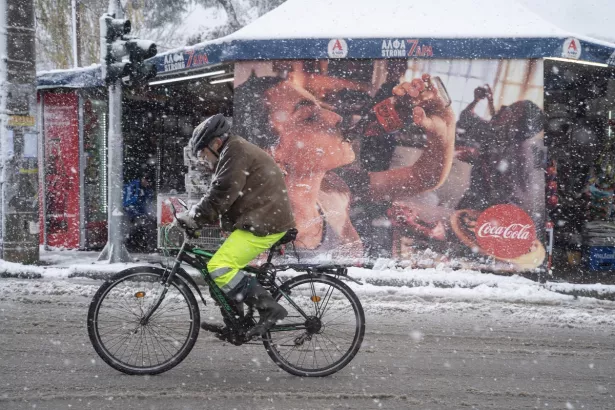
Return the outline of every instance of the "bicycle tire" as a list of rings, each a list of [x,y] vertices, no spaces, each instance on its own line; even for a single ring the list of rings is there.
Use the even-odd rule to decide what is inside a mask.
[[[154,313],[148,324],[144,326],[139,323],[140,318],[147,309],[159,296],[153,290],[146,306],[140,306],[139,310],[133,310],[129,303],[132,298],[127,299],[123,296],[135,289],[144,289],[151,283],[149,290],[164,288],[160,281],[165,270],[153,267],[144,266],[125,270],[116,274],[102,285],[93,298],[88,311],[88,332],[92,345],[99,356],[114,369],[130,375],[153,375],[165,372],[179,364],[190,352],[194,346],[200,330],[200,313],[198,304],[191,290],[179,277],[175,277],[161,305]],[[112,310],[114,314],[128,313],[128,319],[111,316],[115,322],[121,322],[123,327],[118,330],[121,345],[125,343],[124,351],[131,349],[138,350],[138,347],[130,347],[132,334],[136,335],[139,329],[141,340],[141,365],[129,363],[121,357],[116,357],[119,350],[112,354],[106,334],[113,334],[110,326],[104,329],[106,335],[101,332],[102,323],[100,315],[102,307],[106,310]],[[173,316],[165,313],[163,307],[170,305],[175,298],[183,298],[187,308],[180,312],[180,307],[171,305]],[[182,324],[182,319],[190,322],[182,342],[175,341],[175,333],[182,334],[178,324]],[[145,349],[149,357],[152,350],[157,360],[159,354],[166,359],[162,362],[154,364],[149,359],[149,365],[145,365]],[[166,332],[165,336],[174,341],[158,340],[159,333]],[[168,347],[175,346],[177,342],[181,347],[174,353],[169,352]],[[142,290],[145,296],[137,296],[138,291],[134,293],[135,298],[144,299],[148,296],[148,292]],[[124,329],[131,324],[136,327],[134,331],[128,332]],[[148,344],[148,336],[156,339],[157,344],[152,341]],[[108,297],[110,307],[104,304]],[[120,288],[121,284],[126,284],[126,288]],[[134,282],[133,288],[127,282]],[[173,323],[170,326],[162,323]],[[141,277],[142,281],[137,281]],[[175,319],[180,316],[180,320]]]
[[[326,275],[304,274],[286,281],[280,288],[284,290],[295,303],[300,304],[299,300],[305,301],[305,297],[300,297],[299,293],[307,293],[311,293],[310,299],[313,304],[308,303],[304,306],[317,305],[323,297],[316,295],[316,287],[321,288],[317,291],[322,295],[323,287],[327,289],[324,295],[329,298],[321,316],[322,317],[338,302],[345,298],[352,308],[355,323],[349,325],[350,329],[354,328],[354,333],[346,351],[342,353],[336,343],[342,338],[337,334],[333,333],[333,328],[330,324],[332,319],[327,322],[321,321],[322,327],[318,332],[312,334],[307,347],[304,347],[305,341],[300,345],[305,351],[301,365],[290,363],[289,357],[296,346],[285,355],[280,348],[293,345],[284,345],[282,341],[294,338],[293,343],[297,343],[298,337],[304,337],[309,332],[305,330],[279,331],[269,331],[263,339],[264,346],[268,354],[279,367],[291,374],[306,377],[322,377],[330,375],[344,368],[357,354],[361,346],[365,331],[365,315],[361,304],[357,296],[346,284],[331,276]],[[276,326],[279,329],[283,329],[284,325],[297,320],[299,313],[278,290],[273,297],[286,308],[289,313],[287,317]],[[330,362],[319,339],[321,337],[324,343],[333,343],[337,351],[341,353],[339,359]],[[312,362],[316,364],[316,368],[308,368],[303,365],[307,358],[310,342],[313,349],[313,355]],[[315,354],[319,350],[323,352],[327,365],[320,368]],[[340,294],[331,306],[327,307],[335,289]],[[319,308],[315,307],[315,316],[319,315]],[[284,339],[278,339],[278,335],[283,335]],[[308,309],[303,309],[307,315]],[[334,357],[329,353],[331,360]],[[330,293],[328,289],[333,289]],[[300,357],[302,353],[298,351]],[[303,320],[302,316],[299,320]]]

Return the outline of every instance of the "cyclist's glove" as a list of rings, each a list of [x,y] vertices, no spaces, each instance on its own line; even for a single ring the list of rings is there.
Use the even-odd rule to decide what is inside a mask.
[[[197,231],[200,227],[193,217],[188,211],[186,211],[181,213],[177,214],[176,218],[177,220],[177,224],[183,229],[187,231]]]

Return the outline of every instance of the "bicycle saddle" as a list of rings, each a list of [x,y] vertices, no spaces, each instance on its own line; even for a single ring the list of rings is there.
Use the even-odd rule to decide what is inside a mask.
[[[284,236],[277,241],[273,246],[274,247],[282,245],[293,241],[296,239],[298,232],[299,231],[295,228],[291,228],[286,232]]]

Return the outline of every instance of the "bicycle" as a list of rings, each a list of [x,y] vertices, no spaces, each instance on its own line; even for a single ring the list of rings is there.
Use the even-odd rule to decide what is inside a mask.
[[[114,275],[99,288],[90,305],[88,313],[88,333],[95,352],[113,368],[130,375],[154,375],[170,370],[184,360],[195,345],[200,329],[200,310],[193,289],[205,306],[206,301],[196,282],[180,265],[186,263],[199,271],[209,289],[210,295],[221,309],[227,328],[204,322],[202,326],[220,339],[237,346],[253,342],[244,335],[258,321],[253,310],[243,311],[243,304],[230,301],[207,273],[207,262],[214,254],[189,244],[192,234],[184,231],[183,241],[171,267],[142,266],[126,269]],[[259,267],[245,266],[244,271],[254,274],[258,280],[289,313],[287,317],[272,327],[261,339],[268,354],[279,367],[293,375],[309,377],[328,376],[344,368],[358,353],[365,333],[365,318],[362,306],[357,296],[341,279],[358,282],[348,276],[348,265],[273,264],[272,258],[283,249],[284,245],[293,241],[297,231],[293,229],[269,249],[266,263]],[[303,273],[284,281],[276,275],[288,270]],[[176,215],[175,207],[171,204],[172,212]]]

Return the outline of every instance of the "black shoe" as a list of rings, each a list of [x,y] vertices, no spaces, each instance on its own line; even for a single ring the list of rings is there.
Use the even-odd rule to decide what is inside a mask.
[[[246,332],[245,336],[247,340],[251,340],[254,336],[258,336],[263,337],[267,332],[275,323],[274,322],[271,326],[267,327],[263,324],[258,324],[253,327]]]
[[[216,333],[220,333],[220,334],[228,332],[228,328],[226,326],[218,324],[214,324],[208,323],[203,321],[202,323],[201,321],[201,328],[207,331]]]
[[[246,332],[246,338],[250,339],[254,336],[258,335],[259,336],[264,337],[269,330],[280,320],[284,319],[288,314],[286,310],[282,307],[278,305],[276,309],[272,312],[270,314],[266,319],[262,320],[257,324]]]

